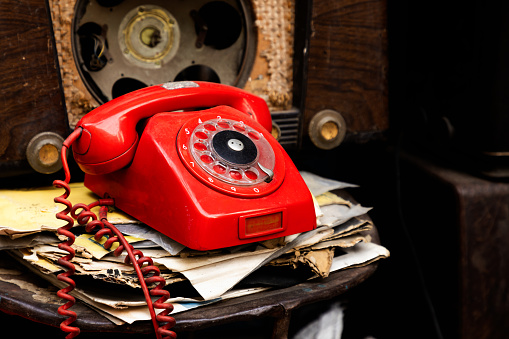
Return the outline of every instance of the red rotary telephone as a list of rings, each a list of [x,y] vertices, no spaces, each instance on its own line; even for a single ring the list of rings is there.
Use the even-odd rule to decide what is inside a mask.
[[[73,145],[74,158],[85,174],[85,186],[100,196],[109,196],[115,200],[115,206],[180,243],[197,250],[208,250],[243,244],[307,231],[317,227],[311,194],[288,155],[269,132],[272,126],[270,113],[264,100],[252,94],[234,87],[212,83],[198,82],[176,82],[141,89],[106,103],[88,114],[75,127],[82,130],[81,136]],[[197,108],[209,108],[204,110],[188,111]]]
[[[104,104],[82,118],[74,131],[65,141],[62,150],[62,160],[66,177],[65,181],[55,181],[54,186],[66,189],[65,193],[54,200],[66,206],[65,210],[57,213],[57,218],[68,221],[67,225],[60,228],[59,233],[68,237],[68,241],[58,246],[70,253],[58,262],[69,269],[59,277],[69,285],[58,294],[68,302],[59,309],[60,314],[68,316],[61,326],[70,339],[79,333],[79,329],[69,326],[76,318],[76,314],[68,309],[74,304],[74,299],[68,293],[76,286],[70,276],[75,272],[72,264],[74,235],[70,232],[75,220],[86,226],[88,232],[95,231],[97,240],[107,235],[106,249],[116,242],[120,243],[115,255],[127,251],[126,261],[133,264],[140,280],[158,338],[175,338],[175,333],[169,329],[176,323],[169,315],[173,307],[165,302],[169,297],[169,292],[163,289],[165,282],[151,260],[128,244],[118,230],[106,220],[107,205],[113,205],[169,237],[193,249],[208,250],[250,243],[312,230],[317,227],[312,196],[289,156],[269,132],[272,126],[270,113],[264,100],[250,93],[234,87],[213,83],[184,81],[167,83],[134,91]],[[90,205],[78,204],[73,206],[68,199],[70,176],[65,153],[71,146],[76,161],[85,174],[85,186],[103,198]],[[102,206],[98,218],[90,209],[98,205]],[[158,285],[150,291],[146,286],[154,283]],[[161,297],[152,303],[151,296]],[[156,308],[164,310],[156,315]]]

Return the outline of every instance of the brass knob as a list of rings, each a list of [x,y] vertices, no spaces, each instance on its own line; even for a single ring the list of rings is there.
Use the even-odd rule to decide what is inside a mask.
[[[39,173],[48,174],[54,173],[62,168],[62,164],[60,160],[60,153],[64,139],[58,134],[51,132],[42,132],[33,137],[28,144],[26,151],[26,156],[29,163],[32,168]]]
[[[279,141],[279,140],[281,136],[281,130],[279,126],[273,121],[272,124],[271,134],[275,139]]]
[[[332,149],[340,145],[346,134],[346,123],[341,114],[333,110],[328,109],[318,112],[312,119],[309,125],[309,129],[308,130],[312,143],[319,148],[327,150]]]

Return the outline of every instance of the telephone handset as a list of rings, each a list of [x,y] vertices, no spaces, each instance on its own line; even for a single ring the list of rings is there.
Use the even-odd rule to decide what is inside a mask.
[[[186,109],[224,105],[232,107],[257,121],[266,129],[270,131],[272,127],[270,113],[264,100],[250,93],[228,86],[213,83],[184,81],[169,83],[158,86],[149,87],[124,95],[121,99],[109,101],[82,118],[76,127],[82,129],[82,135],[73,146],[74,156],[83,171],[89,174],[101,174],[115,171],[129,164],[134,155],[138,139],[136,127],[140,120],[150,117],[158,113]]]
[[[66,210],[57,213],[57,218],[68,221],[67,225],[60,228],[59,233],[68,237],[68,241],[60,246],[70,254],[61,260],[61,265],[70,268],[58,278],[68,283],[69,287],[58,292],[68,301],[58,313],[69,316],[61,327],[72,334],[80,331],[68,326],[77,316],[67,309],[75,302],[68,294],[75,284],[69,277],[73,272],[72,260],[74,235],[69,231],[75,220],[86,226],[88,232],[95,231],[97,240],[108,235],[107,246],[119,241],[117,255],[127,250],[126,260],[134,265],[144,292],[158,338],[174,337],[175,333],[169,330],[174,324],[174,319],[168,315],[173,307],[165,302],[170,296],[163,288],[165,283],[151,260],[132,248],[117,229],[106,220],[107,205],[113,205],[151,227],[188,247],[198,250],[211,250],[296,234],[316,228],[315,210],[311,194],[291,159],[270,133],[272,125],[270,113],[264,100],[250,93],[234,87],[213,83],[184,81],[168,83],[138,90],[115,99],[95,109],[81,119],[73,133],[64,142],[61,156],[66,176],[65,181],[55,181],[54,186],[66,189],[65,193],[54,201],[66,205]],[[65,152],[72,146],[75,161],[85,173],[85,186],[102,198],[92,205],[77,204],[73,206],[68,199],[70,175]],[[91,207],[102,205],[99,218],[91,211]],[[159,284],[149,293],[147,284],[155,282]],[[150,296],[160,296],[159,300],[153,303]],[[156,317],[154,308],[164,309]]]
[[[238,88],[214,83],[185,81],[169,83],[132,92],[102,105],[82,118],[75,129],[82,129],[81,135],[73,144],[74,159],[85,173],[85,186],[100,196],[109,196],[115,200],[115,206],[155,229],[188,247],[199,250],[208,250],[238,245],[298,233],[312,229],[316,226],[312,198],[303,180],[289,157],[279,143],[269,133],[272,125],[271,118],[266,102],[261,98]],[[137,127],[144,118],[143,131],[139,134]]]

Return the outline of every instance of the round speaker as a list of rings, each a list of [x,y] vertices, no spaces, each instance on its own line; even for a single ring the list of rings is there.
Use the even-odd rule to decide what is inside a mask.
[[[137,89],[170,81],[198,80],[215,82],[242,87],[249,77],[254,59],[257,43],[253,25],[253,11],[249,1],[224,0],[220,1],[192,0],[183,1],[153,0],[149,1],[131,0],[77,0],[73,26],[72,44],[78,71],[86,87],[100,104]]]

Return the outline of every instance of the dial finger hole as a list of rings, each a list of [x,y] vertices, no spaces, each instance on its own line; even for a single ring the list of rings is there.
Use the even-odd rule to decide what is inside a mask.
[[[226,172],[226,167],[225,167],[221,165],[217,164],[218,165],[214,165],[213,168],[214,171],[219,174],[225,174]]]
[[[246,170],[248,171],[244,171],[246,172],[244,173],[247,178],[251,180],[256,180],[258,178],[258,174],[255,172],[251,170]]]
[[[200,156],[200,160],[205,163],[208,164],[212,163],[215,160],[209,155],[205,154]]]
[[[214,125],[210,124],[205,124],[204,127],[207,130],[212,132],[216,131],[216,127]]]
[[[196,137],[200,139],[207,139],[208,137],[208,136],[205,132],[199,131],[198,130],[195,134]]]
[[[195,147],[193,148],[199,151],[205,151],[207,150],[207,146],[204,144],[200,142],[196,142],[193,146]]]
[[[216,124],[220,127],[224,129],[226,129],[230,128],[230,124],[226,121],[220,121]]]
[[[246,130],[244,126],[242,124],[238,123],[233,125],[234,129],[240,132],[244,132]]]
[[[259,140],[260,138],[260,136],[258,132],[250,131],[248,134],[248,136],[255,140]]]
[[[229,173],[229,174],[231,178],[236,180],[240,180],[242,179],[242,175],[240,171],[235,170],[231,170]]]

